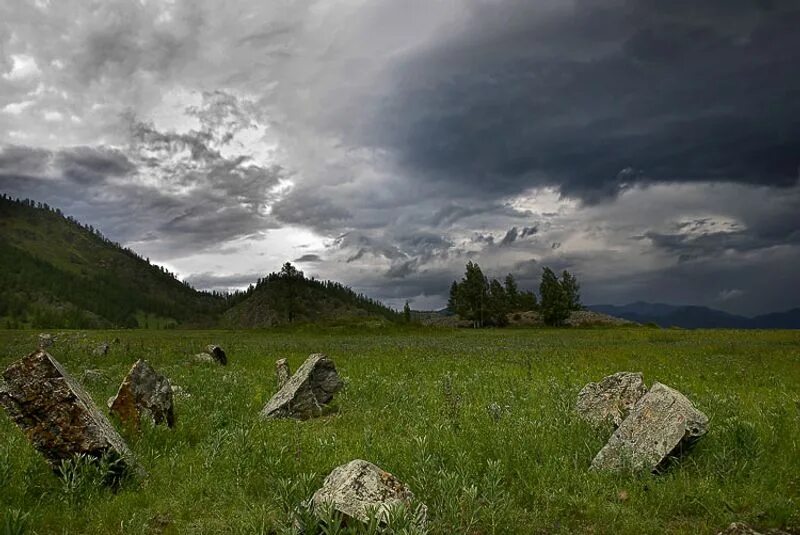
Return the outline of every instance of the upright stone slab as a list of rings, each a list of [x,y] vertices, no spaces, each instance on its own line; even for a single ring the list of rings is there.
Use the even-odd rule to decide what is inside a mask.
[[[342,382],[337,373],[334,363],[323,354],[312,354],[297,371],[269,401],[260,413],[263,418],[287,418],[306,419],[321,415],[325,412],[326,406],[332,399],[335,393],[341,389]]]
[[[112,460],[120,460],[119,467],[131,469],[139,475],[144,475],[143,470],[137,465],[125,443],[105,416],[100,413],[90,397],[53,357],[43,350],[39,350],[10,365],[3,373],[0,383],[0,402],[11,418],[25,433],[30,442],[47,460],[53,469],[57,469],[62,461],[78,454],[83,454],[97,458],[107,454]]]
[[[679,454],[707,432],[708,417],[701,412],[681,393],[660,383],[655,383],[651,388],[635,405],[630,414],[622,423],[592,462],[592,468],[597,469],[617,471],[629,469],[634,471],[645,470],[653,471],[671,454]]]
[[[149,416],[156,424],[165,423],[169,427],[173,427],[175,422],[173,399],[173,391],[169,380],[162,375],[157,373],[145,360],[139,359],[133,366],[121,384],[116,395],[109,402],[109,407],[112,413],[116,414],[122,422],[138,429],[143,415]]]
[[[618,427],[638,400],[647,392],[641,373],[619,372],[604,378],[598,383],[589,383],[579,392],[576,407],[576,411],[581,418],[594,425],[601,425],[605,423],[610,423]]]
[[[312,498],[312,505],[316,511],[325,505],[330,504],[347,519],[354,519],[366,523],[369,519],[368,512],[369,508],[376,508],[380,522],[385,522],[390,508],[401,505],[412,511],[417,507],[420,513],[419,518],[424,527],[426,520],[427,507],[423,504],[415,504],[413,494],[410,489],[390,473],[383,470],[374,464],[364,460],[357,459],[336,468],[325,478],[323,487],[316,491]]]
[[[222,365],[227,365],[227,357],[225,351],[219,346],[213,344],[209,344],[206,348],[205,352],[211,356],[212,356],[215,361]]]
[[[288,381],[291,376],[291,374],[287,359],[283,358],[276,361],[276,382],[278,389],[282,388]]]

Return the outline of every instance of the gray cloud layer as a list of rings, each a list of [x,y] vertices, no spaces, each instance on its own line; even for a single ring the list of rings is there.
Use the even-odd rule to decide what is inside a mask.
[[[542,265],[575,270],[582,279],[587,302],[644,299],[703,303],[737,312],[759,312],[800,305],[800,285],[788,266],[799,260],[800,89],[800,6],[792,0],[710,0],[705,2],[638,0],[373,1],[241,2],[223,6],[210,0],[155,3],[106,2],[91,9],[79,1],[29,3],[13,0],[0,6],[0,190],[54,204],[184,275],[201,288],[240,287],[293,258],[311,275],[338,279],[397,306],[410,297],[418,307],[442,305],[449,283],[471,258],[496,277],[515,270],[528,287],[535,284]]]

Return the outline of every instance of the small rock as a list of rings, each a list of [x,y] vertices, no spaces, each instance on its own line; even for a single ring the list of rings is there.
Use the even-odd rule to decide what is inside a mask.
[[[55,471],[62,461],[82,453],[96,459],[106,455],[113,461],[119,461],[117,467],[121,471],[127,468],[140,475],[144,475],[124,441],[104,415],[100,413],[91,398],[54,358],[44,351],[39,350],[12,364],[4,371],[0,383],[0,403],[6,410],[11,418],[25,433],[30,442],[47,460]]]
[[[291,374],[287,359],[283,358],[276,361],[276,380],[278,389],[282,388],[288,381],[291,376]]]
[[[654,471],[667,457],[679,454],[690,446],[707,432],[708,417],[696,409],[690,401],[678,391],[656,382],[647,393],[639,399],[629,414],[592,462],[592,468],[616,471],[625,469]]]
[[[619,372],[604,378],[599,382],[587,384],[578,395],[576,410],[579,416],[593,425],[600,425],[608,422],[618,427],[638,400],[647,392],[641,373]]]
[[[121,421],[138,429],[142,415],[146,414],[150,416],[155,424],[166,423],[168,427],[173,427],[175,422],[172,388],[168,379],[154,370],[145,360],[139,359],[133,366],[121,384],[115,397],[110,400],[109,407],[112,413],[116,414]]]
[[[342,388],[343,384],[337,373],[334,363],[323,354],[312,354],[297,371],[269,401],[260,413],[263,418],[290,418],[305,419],[324,414],[327,409],[326,405],[333,399],[334,394]]]
[[[227,365],[227,359],[226,354],[222,348],[214,344],[210,344],[206,347],[205,351],[208,355],[212,356],[215,361],[222,365]]]
[[[54,338],[52,334],[46,333],[40,333],[38,336],[38,347],[41,349],[45,349],[54,346]]]
[[[718,533],[717,535],[762,535],[762,532],[756,531],[745,523],[735,522],[728,526],[725,530]],[[775,529],[770,529],[763,533],[763,535],[789,535],[787,532]]]
[[[94,382],[100,382],[108,380],[108,376],[102,371],[98,369],[86,369],[82,375],[82,379],[85,383],[87,381]]]
[[[173,393],[173,397],[186,398],[191,397],[191,394],[185,391],[182,387],[178,385],[172,384],[171,388]]]
[[[385,523],[390,508],[401,504],[411,510],[415,507],[414,497],[410,489],[390,473],[367,461],[357,459],[336,468],[325,478],[323,487],[316,491],[312,498],[311,503],[315,510],[329,503],[347,519],[355,519],[362,522],[369,522],[368,509],[377,508],[379,521]],[[424,504],[417,504],[418,518],[425,527],[427,509]]]
[[[107,342],[104,342],[99,345],[93,350],[93,355],[96,356],[107,356],[110,346]]]

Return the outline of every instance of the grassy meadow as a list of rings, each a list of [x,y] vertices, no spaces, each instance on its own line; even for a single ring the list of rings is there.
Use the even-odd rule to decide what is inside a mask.
[[[307,329],[265,331],[94,331],[65,333],[50,351],[87,389],[102,411],[136,358],[144,358],[184,390],[176,399],[177,428],[145,426],[140,436],[125,436],[149,476],[141,481],[127,481],[116,491],[101,486],[96,468],[75,466],[55,476],[6,415],[0,413],[0,525],[5,533],[290,533],[296,507],[310,496],[333,467],[363,457],[398,476],[428,508],[430,534],[498,534],[601,533],[617,534],[716,533],[734,521],[744,521],[759,529],[779,528],[800,534],[800,331],[691,331],[638,328],[553,330]],[[618,475],[590,472],[587,467],[612,430],[593,430],[573,413],[577,393],[584,384],[621,370],[643,372],[647,385],[660,381],[685,393],[710,419],[710,431],[686,458],[661,475]],[[333,359],[347,386],[336,398],[337,414],[309,421],[260,421],[257,413],[275,391],[274,362],[285,356],[294,371],[311,352],[324,352]],[[36,331],[0,331],[0,366],[4,367],[36,348]],[[189,357],[210,342],[223,346],[230,360],[227,367],[193,363]],[[99,342],[116,340],[105,358],[91,355]]]

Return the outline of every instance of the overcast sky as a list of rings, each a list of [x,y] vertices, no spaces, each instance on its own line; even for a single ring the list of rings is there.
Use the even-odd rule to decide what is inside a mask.
[[[0,191],[49,203],[207,290],[242,287],[291,260],[308,275],[338,280],[397,307],[407,298],[419,310],[443,306],[449,285],[471,258],[496,278],[511,271],[532,288],[544,265],[574,271],[582,282],[584,303],[624,303],[636,300],[702,304],[738,313],[754,314],[800,306],[800,2],[793,0],[476,0],[167,1],[3,0],[0,4]]]

